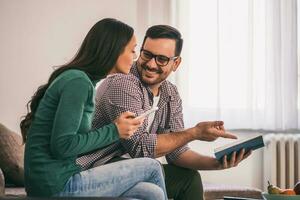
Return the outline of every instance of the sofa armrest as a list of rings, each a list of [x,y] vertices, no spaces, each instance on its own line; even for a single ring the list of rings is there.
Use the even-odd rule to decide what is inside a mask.
[[[0,196],[3,196],[5,192],[5,182],[3,173],[0,167]]]

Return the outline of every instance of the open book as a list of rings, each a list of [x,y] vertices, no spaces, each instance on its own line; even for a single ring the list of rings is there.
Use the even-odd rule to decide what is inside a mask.
[[[258,135],[258,136],[251,137],[236,141],[237,142],[230,143],[221,147],[215,149],[214,152],[216,158],[221,161],[224,155],[227,155],[227,159],[229,160],[231,155],[235,150],[237,153],[244,148],[246,152],[260,148],[265,146],[262,135]]]

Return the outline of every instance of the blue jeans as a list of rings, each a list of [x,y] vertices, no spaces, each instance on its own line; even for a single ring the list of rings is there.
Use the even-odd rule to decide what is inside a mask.
[[[159,162],[153,159],[147,158],[138,158],[134,159],[129,159],[96,167],[79,173],[72,176],[68,181],[63,191],[56,196],[75,196],[102,197],[100,196],[109,197],[128,197],[147,200],[167,200],[166,190],[163,175],[162,168]]]

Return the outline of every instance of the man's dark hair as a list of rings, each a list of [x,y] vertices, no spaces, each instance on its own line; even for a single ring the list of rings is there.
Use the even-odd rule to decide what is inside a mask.
[[[148,28],[148,29],[145,36],[143,41],[142,46],[143,47],[145,42],[148,37],[152,39],[157,39],[164,38],[171,39],[175,40],[176,43],[175,56],[180,56],[182,48],[183,42],[183,38],[182,40],[181,34],[176,28],[166,25],[155,25]]]

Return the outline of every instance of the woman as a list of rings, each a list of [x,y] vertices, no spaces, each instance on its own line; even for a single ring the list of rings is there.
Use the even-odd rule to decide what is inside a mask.
[[[136,56],[135,50],[136,44],[136,39],[132,28],[118,20],[107,18],[96,23],[91,29],[85,38],[77,54],[71,62],[56,69],[51,75],[47,84],[40,86],[30,101],[27,105],[28,113],[22,121],[20,125],[24,143],[26,142],[24,168],[25,166],[25,188],[29,196],[118,196],[148,199],[166,199],[166,195],[163,177],[160,165],[157,161],[147,158],[132,159],[102,166],[83,171],[74,163],[77,156],[103,147],[115,142],[121,138],[129,138],[139,127],[143,121],[139,119],[134,119],[134,113],[128,112],[121,114],[113,123],[96,130],[91,130],[91,120],[94,110],[94,102],[95,84],[101,79],[112,73],[129,73],[133,60]]]

